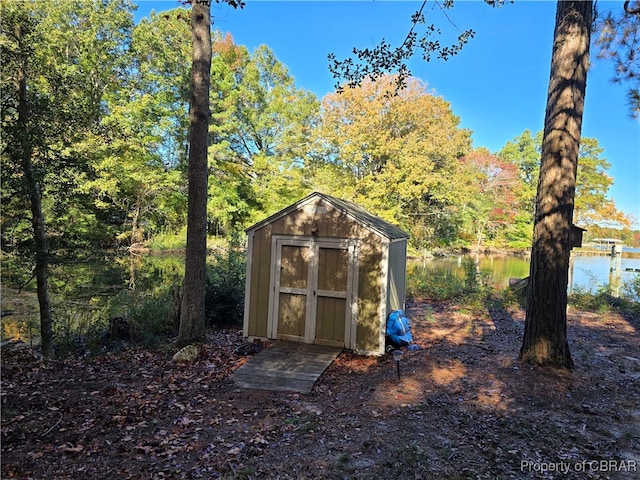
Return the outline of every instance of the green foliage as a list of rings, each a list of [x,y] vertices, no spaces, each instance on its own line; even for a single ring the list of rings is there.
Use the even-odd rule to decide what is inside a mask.
[[[150,344],[162,341],[177,330],[181,301],[181,284],[184,271],[184,257],[162,255],[132,256],[109,258],[102,257],[55,263],[51,266],[49,279],[51,293],[54,341],[56,353],[60,356],[88,354],[117,347],[125,342]],[[37,311],[34,281],[25,285],[30,276],[30,269],[26,269],[20,258],[13,255],[3,254],[3,309],[14,310],[16,315],[5,317],[2,322],[3,335],[9,335],[38,344],[40,335],[37,325]],[[22,293],[18,295],[16,287],[24,285]]]
[[[516,190],[517,196],[515,205],[517,213],[511,227],[505,234],[507,245],[513,248],[529,248],[532,242],[533,222],[536,192],[540,164],[541,146],[541,134],[533,136],[527,128],[521,135],[506,143],[497,156],[514,165],[518,171],[520,182]]]
[[[493,295],[494,291],[489,282],[489,277],[485,274],[481,273],[477,261],[470,257],[463,258],[463,268],[465,273],[464,280],[464,288],[459,297],[464,305],[479,311],[483,310],[486,302]]]
[[[238,242],[233,240],[224,251],[214,253],[214,263],[208,266],[205,302],[206,316],[208,325],[222,326],[229,325],[238,326],[242,324],[244,311],[244,302],[246,271],[246,252],[239,248]]]
[[[191,35],[187,9],[175,9],[165,15],[154,14],[142,20],[133,31],[128,54],[134,67],[120,84],[120,88],[106,97],[107,110],[101,121],[103,132],[111,141],[95,146],[91,172],[82,187],[93,200],[96,208],[120,220],[119,242],[127,244],[140,243],[156,233],[179,228],[185,223],[187,201],[182,172],[175,168],[186,164],[188,120],[188,103]]]
[[[126,320],[129,330],[131,340],[148,344],[156,343],[160,339],[165,339],[168,335],[177,333],[179,320],[178,313],[179,305],[177,301],[180,297],[176,295],[177,285],[167,286],[160,294],[140,294],[132,296],[129,306],[129,314]]]
[[[343,195],[385,219],[399,225],[410,233],[413,246],[420,249],[451,245],[458,239],[464,202],[468,191],[469,179],[462,174],[459,158],[470,149],[470,132],[459,127],[459,119],[452,112],[449,103],[429,92],[425,84],[416,79],[410,79],[406,88],[396,96],[386,96],[386,90],[394,83],[394,77],[385,76],[375,82],[365,81],[357,88],[345,90],[342,94],[329,94],[323,100],[320,121],[315,133],[312,172],[321,174],[312,180],[322,191],[338,185]]]
[[[315,95],[296,87],[293,79],[286,68],[267,46],[260,46],[251,54],[243,47],[235,46],[231,37],[227,36],[214,43],[214,51],[217,55],[213,62],[212,81],[217,82],[218,90],[212,97],[212,123],[211,132],[215,142],[210,148],[209,218],[227,235],[234,235],[248,225],[289,205],[308,193],[303,166],[308,153],[312,128],[318,115],[319,105]]]
[[[608,192],[614,180],[606,173],[611,165],[601,156],[604,150],[600,147],[597,139],[582,137],[580,144],[573,224],[590,227],[596,223],[627,227],[631,224],[628,217],[616,209],[614,202],[608,198]],[[542,132],[538,132],[534,137],[529,130],[525,130],[521,135],[506,143],[498,156],[517,167],[521,181],[517,191],[517,213],[513,229],[508,233],[509,245],[518,248],[522,245],[531,246],[530,238],[533,225],[534,203],[539,174],[542,137]]]
[[[105,315],[105,310],[94,308],[69,308],[65,305],[59,305],[54,311],[53,334],[55,350],[57,358],[63,358],[74,355],[84,355],[88,353],[96,354],[104,343],[105,335],[108,330],[108,320]]]
[[[58,304],[54,310],[54,343],[57,356],[61,358],[74,355],[96,354],[107,349],[117,348],[125,343],[140,344],[150,346],[166,340],[168,336],[177,333],[178,319],[179,297],[176,293],[177,285],[164,286],[163,291],[149,291],[142,293],[131,291],[123,291],[100,306],[67,301]]]
[[[464,284],[463,280],[455,276],[439,272],[434,274],[416,265],[410,265],[408,269],[407,280],[407,298],[412,301],[421,301],[450,300],[456,297],[463,288]]]
[[[518,210],[515,218],[512,224],[508,226],[504,234],[504,238],[508,247],[515,249],[526,249],[531,248],[533,236],[533,227],[529,213]]]
[[[143,18],[133,31],[131,45],[131,56],[135,67],[119,95],[113,98],[113,105],[132,113],[134,121],[130,123],[139,134],[145,135],[146,141],[143,145],[168,168],[185,168],[188,143],[188,110],[191,64],[191,37],[190,14],[188,9],[177,8],[159,13],[152,12],[149,17]]]
[[[624,3],[623,10],[604,7],[602,11],[597,11],[595,22],[595,43],[598,53],[598,57],[610,60],[614,63],[614,72],[612,81],[616,83],[626,83],[628,87],[627,96],[631,115],[635,118],[640,118],[640,62],[638,57],[640,22],[640,5],[636,2],[628,2]],[[597,4],[596,10],[601,5]]]
[[[298,87],[286,67],[266,45],[250,52],[219,32],[214,32],[211,77],[211,113],[209,160],[208,232],[227,238],[317,189],[353,201],[410,232],[412,247],[422,252],[439,248],[526,248],[531,247],[533,207],[539,167],[541,136],[528,131],[508,142],[497,156],[481,149],[471,151],[470,131],[464,130],[448,103],[417,80],[406,76],[406,88],[393,97],[386,94],[398,79],[389,75],[323,99],[322,106],[313,94]],[[72,256],[77,252],[146,243],[155,250],[183,249],[187,202],[185,173],[188,148],[188,109],[191,56],[190,9],[180,8],[152,14],[134,26],[133,5],[129,0],[75,2],[66,0],[55,2],[3,2],[2,7],[2,154],[3,182],[1,194],[2,248],[28,260],[33,250],[31,218],[18,152],[16,71],[26,65],[31,120],[27,134],[34,149],[33,162],[43,198],[42,204],[50,249],[57,256]],[[595,139],[582,139],[574,223],[613,220],[624,226],[626,220],[607,197],[612,180],[606,175],[609,165]],[[639,244],[640,236],[625,227],[625,244]],[[16,25],[23,29],[24,40],[21,44],[14,34]],[[598,227],[591,225],[587,237]]]
[[[27,229],[19,227],[30,219],[23,213],[28,210],[28,199],[20,166],[21,146],[28,145],[32,152],[31,161],[39,189],[42,194],[45,220],[52,248],[76,249],[95,241],[101,243],[109,233],[108,224],[93,207],[91,200],[80,187],[88,179],[94,150],[105,141],[100,122],[105,111],[106,99],[118,86],[129,62],[126,50],[133,24],[132,4],[126,0],[73,2],[67,0],[40,4],[29,2],[2,2],[2,81],[3,114],[2,123],[3,203],[2,222],[14,226],[9,233],[16,241],[15,248],[30,247]],[[19,133],[17,72],[23,72],[26,78],[27,129]],[[22,31],[22,39],[15,35],[15,31]]]
[[[468,307],[476,308],[482,308],[483,303],[494,293],[485,276],[479,272],[478,265],[473,258],[468,257],[463,260],[464,273],[462,277],[444,272],[431,272],[417,264],[409,264],[407,276],[407,298],[412,301],[456,301]]]
[[[154,235],[147,245],[152,251],[166,251],[177,250],[184,251],[186,244],[186,226],[177,231],[167,231]]]
[[[626,282],[622,285],[623,296],[631,301],[640,303],[640,275],[635,275],[630,281]]]
[[[602,286],[594,293],[588,290],[580,288],[573,291],[569,296],[568,303],[575,308],[600,312],[604,312],[614,310],[633,315],[640,315],[640,276],[635,276],[629,281],[623,284],[615,296],[611,285]]]

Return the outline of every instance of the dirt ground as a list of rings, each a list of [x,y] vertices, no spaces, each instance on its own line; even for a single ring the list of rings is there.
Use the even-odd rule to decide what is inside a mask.
[[[228,375],[247,360],[232,353],[243,341],[240,330],[223,330],[212,333],[197,363],[186,366],[173,365],[170,352],[156,352],[133,348],[91,359],[73,359],[44,365],[25,344],[6,345],[2,352],[2,478],[67,479],[257,478],[274,479],[381,479],[640,478],[640,320],[615,313],[569,312],[569,337],[576,368],[571,372],[529,367],[516,361],[523,330],[523,311],[497,309],[477,316],[449,304],[414,304],[408,310],[417,350],[404,350],[399,381],[392,357],[373,358],[342,353],[323,375],[309,395],[238,389]]]

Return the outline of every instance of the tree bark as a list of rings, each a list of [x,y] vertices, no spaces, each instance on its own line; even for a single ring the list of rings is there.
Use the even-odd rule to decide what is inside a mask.
[[[567,339],[567,288],[575,189],[588,66],[593,1],[558,1],[542,149],[540,173],[538,185],[529,281],[527,291],[527,301],[524,338],[519,358],[528,363],[566,368],[572,368],[573,364]]]
[[[48,245],[42,209],[41,194],[32,159],[33,153],[33,145],[29,128],[29,107],[27,95],[27,59],[23,56],[22,60],[17,72],[18,104],[18,128],[20,160],[24,175],[25,188],[29,196],[35,247],[35,270],[40,319],[41,346],[43,357],[47,360],[53,356],[53,341],[51,308],[48,287]],[[19,45],[19,51],[24,52],[23,44],[22,28],[19,24],[14,31]]]
[[[209,97],[211,58],[210,1],[196,0],[193,4],[191,14],[191,24],[193,44],[193,59],[191,77],[190,116],[190,137],[189,142],[187,236],[184,287],[179,332],[176,346],[180,347],[204,340],[205,332],[206,254],[207,199],[208,185],[208,132],[210,117]]]

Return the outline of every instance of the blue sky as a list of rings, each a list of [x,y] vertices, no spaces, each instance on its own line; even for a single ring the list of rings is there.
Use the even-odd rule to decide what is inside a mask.
[[[409,65],[413,74],[450,103],[453,111],[461,119],[461,126],[473,131],[474,147],[485,147],[494,152],[527,129],[535,133],[543,128],[556,6],[556,1],[520,1],[494,9],[481,1],[456,1],[453,9],[447,12],[449,19],[430,1],[425,11],[428,21],[440,26],[445,35],[458,36],[458,30],[474,29],[477,35],[450,61],[433,60],[429,64],[417,57]],[[422,2],[365,0],[352,2],[326,1],[249,1],[243,10],[233,10],[225,4],[212,4],[211,9],[215,28],[232,34],[235,42],[252,50],[261,44],[267,44],[295,78],[297,86],[312,91],[320,98],[333,91],[335,82],[328,70],[327,54],[334,53],[339,60],[349,56],[353,47],[364,48],[376,46],[383,37],[396,46],[405,38],[412,16]],[[640,228],[640,122],[630,117],[625,95],[626,87],[610,83],[614,68],[610,63],[595,59],[594,53],[588,80],[582,135],[597,138],[611,167],[607,173],[615,179],[610,194],[619,209],[636,218],[636,228]],[[152,11],[162,11],[180,6],[177,0],[138,1],[137,19]],[[623,1],[598,2],[599,11],[620,9]]]

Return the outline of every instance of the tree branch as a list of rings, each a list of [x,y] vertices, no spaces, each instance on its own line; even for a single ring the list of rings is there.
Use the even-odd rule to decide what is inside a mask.
[[[632,8],[629,7],[630,1],[631,0],[626,0],[624,3],[623,7],[625,12],[629,14],[631,14],[640,15],[640,2],[638,2],[636,6]]]
[[[417,25],[426,23],[424,11],[428,0],[423,0],[419,10],[411,16],[411,26],[403,41],[399,46],[394,48],[384,39],[373,49],[353,49],[353,54],[356,60],[352,57],[344,60],[337,60],[334,53],[328,54],[329,70],[337,80],[344,79],[350,88],[355,88],[366,78],[376,79],[389,72],[397,72],[396,86],[394,95],[406,86],[406,79],[412,74],[405,63],[415,54],[416,47],[423,51],[423,60],[430,61],[433,54],[440,59],[447,60],[458,53],[470,38],[474,38],[475,32],[471,29],[462,32],[451,20],[444,10],[453,7],[453,0],[444,0],[442,6],[438,1],[434,0],[434,7],[438,6],[452,26],[461,32],[456,42],[450,45],[442,45],[439,40],[431,40],[432,35],[441,35],[442,31],[433,24],[426,26],[423,34],[419,39],[416,31]],[[506,0],[485,0],[492,6],[501,6]],[[339,93],[344,87],[338,82],[335,87]]]

